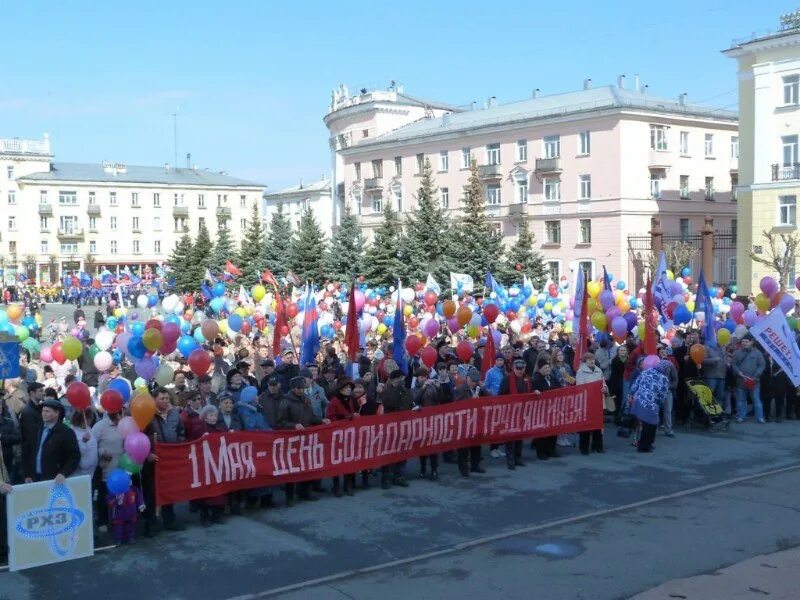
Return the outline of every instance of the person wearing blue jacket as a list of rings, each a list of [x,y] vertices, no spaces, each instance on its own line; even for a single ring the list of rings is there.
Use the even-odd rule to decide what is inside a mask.
[[[264,415],[258,402],[258,390],[253,386],[246,386],[241,390],[236,408],[242,424],[243,431],[271,431],[272,428]],[[247,506],[253,507],[258,501],[262,508],[274,507],[272,487],[260,487],[247,490]]]
[[[495,396],[499,395],[501,387],[506,379],[505,359],[502,352],[497,352],[495,356],[495,361],[494,366],[487,371],[484,382],[484,388],[489,396]],[[505,446],[498,444],[490,444],[490,456],[494,458],[500,458],[505,456]]]

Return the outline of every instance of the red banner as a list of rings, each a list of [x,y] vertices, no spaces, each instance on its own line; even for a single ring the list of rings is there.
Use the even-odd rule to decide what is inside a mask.
[[[157,444],[156,487],[158,505],[210,497],[238,490],[325,478],[374,468],[415,457],[476,445],[542,437],[603,428],[602,381],[539,394],[523,394],[466,400],[421,410],[367,417],[301,430],[286,430],[266,432],[236,432],[208,435],[192,442],[179,444]]]

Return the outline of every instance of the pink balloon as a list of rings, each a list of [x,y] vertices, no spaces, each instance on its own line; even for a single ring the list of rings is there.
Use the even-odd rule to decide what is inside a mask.
[[[430,338],[435,336],[439,331],[440,327],[438,322],[435,318],[431,318],[426,320],[423,324],[421,329],[423,330],[426,336]]]
[[[117,301],[112,299],[108,301],[108,305],[112,308],[115,308],[117,304]]]
[[[179,338],[181,334],[180,327],[174,323],[165,323],[161,331],[164,342],[164,345],[169,346],[175,343]]]
[[[139,432],[138,426],[133,418],[128,416],[122,418],[119,422],[117,426],[117,431],[122,438],[125,439],[131,435]]]
[[[730,306],[730,312],[732,316],[737,317],[741,316],[744,313],[745,309],[744,305],[738,301],[733,301]]]
[[[363,308],[364,304],[365,304],[366,298],[363,292],[359,290],[354,290],[354,297],[356,304],[356,310],[359,311]]]
[[[649,355],[644,358],[642,365],[644,369],[651,369],[657,367],[660,362],[659,356],[655,355]]]
[[[455,317],[451,317],[447,322],[450,332],[453,333],[457,332],[461,327],[458,321]]]
[[[149,438],[144,434],[137,431],[136,433],[132,433],[127,436],[124,441],[124,448],[126,453],[137,463],[142,464],[150,453],[151,447]]]
[[[51,349],[48,345],[48,347],[42,347],[40,351],[40,360],[45,363],[51,363],[53,360]]]
[[[113,357],[109,352],[105,351],[101,351],[96,354],[93,360],[95,366],[100,372],[104,372],[108,370],[112,366],[113,362]]]

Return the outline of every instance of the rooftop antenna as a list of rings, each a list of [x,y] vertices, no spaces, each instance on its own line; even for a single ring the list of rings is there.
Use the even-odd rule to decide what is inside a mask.
[[[174,113],[172,113],[173,121],[173,127],[174,149],[174,161],[173,163],[177,169],[178,163],[177,159],[178,153],[178,123],[177,119],[179,110],[179,106],[176,106],[176,109]]]

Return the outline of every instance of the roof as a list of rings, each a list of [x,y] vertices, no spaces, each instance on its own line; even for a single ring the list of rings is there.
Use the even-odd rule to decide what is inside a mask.
[[[264,198],[312,192],[326,192],[330,193],[331,189],[331,180],[327,179],[323,179],[309,184],[299,184],[299,185],[264,194]]]
[[[742,54],[749,47],[757,44],[763,46],[771,46],[780,44],[785,45],[796,45],[800,37],[800,28],[795,27],[785,29],[778,31],[772,31],[754,32],[748,37],[734,39],[731,43],[731,47],[721,52],[730,56],[736,56]]]
[[[464,109],[454,105],[446,104],[441,102],[422,99],[403,93],[397,92],[398,103],[408,104],[436,109],[449,110],[447,111],[457,112]]]
[[[687,103],[683,105],[676,100],[661,98],[631,90],[621,89],[615,86],[605,86],[591,89],[539,97],[500,105],[489,108],[458,112],[434,119],[421,119],[375,138],[369,142],[363,141],[347,150],[356,153],[364,148],[381,144],[429,136],[460,132],[477,128],[507,124],[556,116],[614,108],[627,108],[699,117],[708,117],[735,122],[738,116],[736,112]]]
[[[163,167],[125,165],[124,171],[108,172],[102,163],[79,163],[53,162],[49,171],[34,173],[17,178],[21,182],[74,181],[108,183],[128,183],[228,187],[252,187],[261,188],[266,187],[261,184],[236,178],[220,173],[202,169],[176,168],[172,167],[168,170]]]

